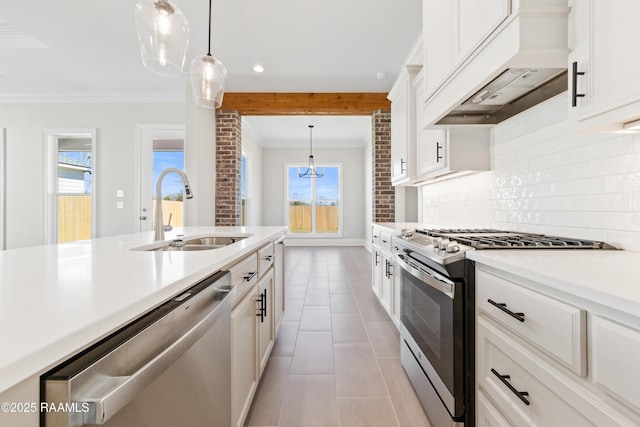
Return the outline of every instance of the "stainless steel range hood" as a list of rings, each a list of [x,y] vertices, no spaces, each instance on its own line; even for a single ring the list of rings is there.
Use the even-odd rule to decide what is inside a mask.
[[[483,124],[496,124],[513,116],[541,102],[567,90],[567,68],[512,68],[506,70],[493,80],[477,91],[459,106],[453,109],[436,124],[442,125]]]

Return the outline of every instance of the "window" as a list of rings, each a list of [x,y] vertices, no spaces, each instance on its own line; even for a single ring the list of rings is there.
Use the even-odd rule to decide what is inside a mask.
[[[286,213],[288,217],[289,233],[293,235],[313,235],[334,236],[342,234],[341,207],[341,165],[336,165],[325,166],[319,169],[324,171],[326,175],[322,178],[298,178],[298,168],[306,169],[307,165],[287,165],[287,202]]]
[[[45,242],[50,243],[61,243],[94,238],[95,220],[95,202],[94,198],[95,178],[95,166],[94,152],[95,130],[90,130],[76,130],[65,131],[45,130],[45,141],[47,145],[46,186],[47,190],[45,208]]]

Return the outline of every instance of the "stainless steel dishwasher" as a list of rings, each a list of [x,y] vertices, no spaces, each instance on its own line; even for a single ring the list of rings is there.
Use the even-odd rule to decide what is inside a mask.
[[[94,425],[103,425],[111,427],[156,427],[160,426],[225,427],[231,425],[230,328],[230,307],[236,289],[231,289],[229,272],[218,272],[195,285],[183,293],[156,308],[41,377],[41,410],[41,426],[50,427]]]

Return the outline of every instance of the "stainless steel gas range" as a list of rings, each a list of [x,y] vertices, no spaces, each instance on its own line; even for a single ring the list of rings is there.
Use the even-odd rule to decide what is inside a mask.
[[[414,230],[403,230],[402,235],[394,237],[396,272],[396,284],[399,288],[400,325],[402,340],[401,353],[402,363],[433,426],[475,426],[475,325],[475,265],[465,257],[465,252],[476,250],[511,249],[568,249],[591,250],[616,248],[603,242],[497,230],[459,229],[418,229]]]

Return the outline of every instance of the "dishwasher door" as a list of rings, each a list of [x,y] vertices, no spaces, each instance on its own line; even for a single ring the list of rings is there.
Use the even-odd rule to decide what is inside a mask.
[[[230,310],[235,290],[230,287],[230,276],[228,272],[218,272],[121,329],[41,377],[41,410],[41,426],[48,427],[103,425],[111,427],[231,426],[230,328]]]

